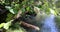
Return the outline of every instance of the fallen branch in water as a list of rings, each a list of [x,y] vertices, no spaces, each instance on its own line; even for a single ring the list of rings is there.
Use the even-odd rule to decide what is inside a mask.
[[[21,21],[21,25],[22,25],[29,28],[34,29],[39,31],[40,29],[40,28],[34,25],[26,23],[26,22]]]

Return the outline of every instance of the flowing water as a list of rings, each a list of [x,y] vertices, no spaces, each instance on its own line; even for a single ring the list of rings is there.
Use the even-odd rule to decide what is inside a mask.
[[[42,28],[41,32],[58,32],[57,29],[56,24],[54,20],[55,17],[52,13],[50,16],[45,19],[44,24],[42,27]]]

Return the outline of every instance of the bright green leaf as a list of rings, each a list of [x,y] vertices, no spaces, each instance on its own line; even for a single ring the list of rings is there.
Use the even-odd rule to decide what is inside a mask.
[[[56,10],[54,10],[50,8],[50,12],[55,15],[57,15],[55,11]]]
[[[8,6],[6,6],[4,7],[9,10],[13,7]]]
[[[13,8],[9,6],[5,6],[5,8],[9,10],[12,14],[16,14],[16,9],[13,9]]]
[[[12,9],[9,10],[9,11],[14,14],[15,14],[14,10]]]
[[[25,8],[29,11],[30,9],[30,7]]]
[[[3,28],[7,29],[11,26],[11,22],[14,20],[12,20],[10,21],[6,23],[5,23]]]
[[[1,29],[3,27],[5,23],[1,23],[0,26]]]

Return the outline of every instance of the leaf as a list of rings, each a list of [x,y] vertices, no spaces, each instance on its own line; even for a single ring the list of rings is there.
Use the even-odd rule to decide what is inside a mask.
[[[10,25],[10,23],[6,23],[4,26],[5,29],[8,29]]]
[[[55,15],[56,15],[58,14],[54,11],[56,10],[54,10],[50,8],[49,8],[51,13]]]
[[[11,22],[14,20],[12,20],[10,21],[6,23],[5,23],[3,28],[7,29],[11,26]]]
[[[15,14],[14,10],[12,9],[9,10],[9,11],[14,14]]]
[[[5,23],[1,23],[0,26],[1,29],[3,27]]]
[[[25,9],[29,11],[30,9],[30,7],[28,7]]]
[[[6,6],[4,7],[9,10],[13,7],[8,6]]]
[[[16,11],[18,10],[11,8],[13,7],[7,6],[4,7],[9,10],[12,14],[16,14]]]

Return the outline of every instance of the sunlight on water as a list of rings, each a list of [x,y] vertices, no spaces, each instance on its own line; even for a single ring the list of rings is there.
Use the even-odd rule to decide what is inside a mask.
[[[44,24],[42,28],[41,32],[59,32],[57,30],[56,23],[54,21],[55,16],[52,14],[50,16],[45,19]]]

